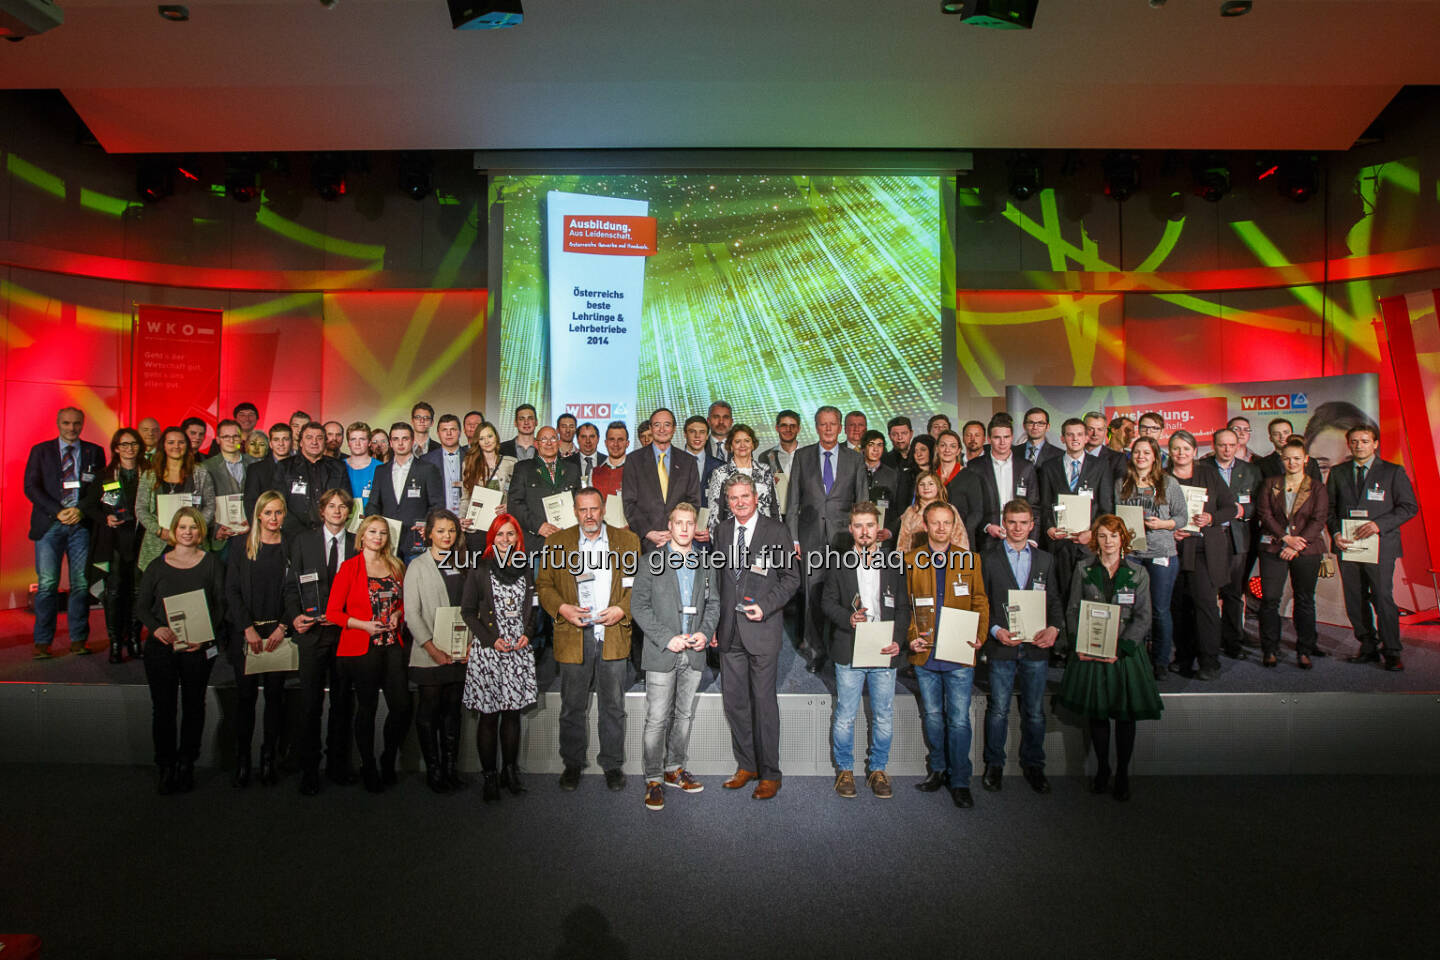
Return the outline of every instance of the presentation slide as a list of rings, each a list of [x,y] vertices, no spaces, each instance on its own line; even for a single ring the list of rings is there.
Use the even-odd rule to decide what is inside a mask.
[[[512,434],[511,411],[522,402],[536,405],[542,424],[569,410],[582,422],[627,421],[632,431],[658,405],[672,408],[681,422],[721,398],[770,445],[777,410],[799,410],[810,441],[812,413],[823,404],[864,411],[879,430],[890,416],[925,417],[943,408],[942,328],[944,312],[942,179],[936,176],[650,175],[640,176],[557,175],[492,177],[490,186],[492,322],[487,410],[505,438]]]

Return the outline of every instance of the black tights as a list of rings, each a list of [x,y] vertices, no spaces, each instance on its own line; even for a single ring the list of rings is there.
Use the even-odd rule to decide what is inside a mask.
[[[520,734],[520,711],[512,709],[491,713],[480,712],[477,733],[477,751],[484,772],[494,772],[496,767],[497,732],[503,764],[509,766],[517,763]]]
[[[1116,770],[1118,776],[1123,777],[1128,776],[1128,766],[1133,753],[1136,734],[1136,721],[1115,720]],[[1090,723],[1091,740],[1098,760],[1097,773],[1108,773],[1110,769],[1109,757],[1110,729],[1108,720],[1091,718]]]
[[[463,680],[449,683],[418,685],[418,702],[415,720],[417,731],[422,737],[435,734],[445,738],[458,741],[460,730]]]

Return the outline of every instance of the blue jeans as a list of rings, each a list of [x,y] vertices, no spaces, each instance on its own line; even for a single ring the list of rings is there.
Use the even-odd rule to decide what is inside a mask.
[[[962,666],[953,670],[940,672],[917,666],[916,672],[923,716],[923,729],[929,749],[929,770],[938,773],[948,773],[948,781],[951,787],[966,787],[973,772],[970,756],[971,736],[970,707],[973,685],[973,668]]]
[[[48,648],[54,640],[58,611],[58,590],[62,559],[69,559],[68,627],[71,644],[88,641],[90,600],[87,575],[89,551],[89,531],[80,524],[66,526],[56,521],[35,545],[35,563],[38,585],[34,606],[35,611],[34,644]]]
[[[1048,666],[1048,660],[992,660],[989,665],[990,691],[985,719],[986,739],[983,753],[985,765],[1003,767],[1006,759],[1005,747],[1008,733],[1008,720],[1011,696],[1018,684],[1020,698],[1021,738],[1019,753],[1022,766],[1043,768],[1045,760],[1043,745],[1046,725],[1043,706]]]
[[[863,692],[867,685],[872,709],[871,742],[867,755],[866,771],[882,771],[886,769],[893,733],[893,704],[896,681],[896,670],[892,668],[857,668],[835,663],[836,699],[831,732],[835,764],[840,772],[854,770],[854,727]]]
[[[1157,565],[1154,559],[1144,559],[1140,561],[1145,567],[1149,575],[1152,612],[1151,635],[1152,646],[1151,653],[1152,664],[1163,667],[1168,666],[1173,656],[1173,623],[1171,607],[1172,594],[1180,569],[1180,557],[1173,556],[1168,558],[1168,565]]]

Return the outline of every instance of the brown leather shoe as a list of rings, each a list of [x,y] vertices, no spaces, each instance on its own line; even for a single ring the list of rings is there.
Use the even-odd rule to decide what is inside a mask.
[[[738,769],[733,777],[722,784],[723,788],[733,790],[740,789],[758,777],[756,772],[742,769]]]
[[[781,781],[776,780],[760,779],[752,795],[754,799],[761,800],[771,799],[777,795],[781,785]]]
[[[682,768],[664,774],[664,785],[677,788],[687,793],[695,793],[702,792],[704,788],[702,784],[695,780],[687,770]]]
[[[885,770],[877,770],[869,773],[866,780],[876,798],[885,799],[892,798],[893,794],[891,784]]]
[[[855,798],[857,794],[853,771],[846,770],[838,773],[834,783],[834,790],[840,797],[847,798]]]
[[[647,781],[644,803],[647,810],[657,811],[662,810],[665,804],[664,797],[664,791],[661,781]]]

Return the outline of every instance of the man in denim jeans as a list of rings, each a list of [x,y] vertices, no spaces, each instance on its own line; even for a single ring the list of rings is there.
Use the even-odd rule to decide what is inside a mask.
[[[684,768],[699,685],[705,664],[705,649],[712,644],[720,613],[719,593],[715,566],[693,545],[697,515],[696,506],[684,501],[673,508],[668,519],[669,542],[661,549],[650,553],[639,563],[631,596],[632,617],[643,633],[642,667],[645,671],[646,715],[643,738],[643,764],[646,783],[644,804],[648,810],[664,809],[664,785],[689,793],[700,793],[704,788]]]
[[[1004,536],[1001,549],[993,552],[983,571],[986,594],[991,601],[988,633],[995,642],[987,649],[990,688],[985,720],[985,733],[983,787],[990,792],[1002,790],[1011,695],[1019,687],[1021,712],[1020,760],[1025,779],[1038,794],[1051,792],[1044,771],[1045,716],[1043,703],[1049,659],[1065,617],[1051,557],[1028,542],[1034,527],[1033,509],[1025,499],[1017,498],[1004,505],[1002,521]],[[1011,591],[1023,590],[1045,592],[1045,618],[1043,623],[1020,623],[1024,634],[1011,632],[1009,601]]]
[[[973,686],[973,667],[934,657],[935,630],[948,610],[972,610],[978,614],[977,637],[967,642],[976,650],[983,644],[989,619],[989,606],[984,587],[979,556],[951,545],[955,514],[949,504],[937,500],[925,510],[926,543],[905,555],[906,585],[912,607],[912,620],[907,631],[911,665],[915,666],[923,714],[923,727],[929,750],[929,776],[916,787],[923,792],[935,792],[947,784],[956,807],[974,807],[969,781],[972,774],[970,704]],[[934,625],[920,629],[920,620]]]
[[[834,790],[843,798],[853,798],[857,795],[853,773],[855,720],[867,686],[871,705],[871,742],[866,765],[866,780],[876,798],[889,799],[893,791],[886,770],[893,731],[893,705],[898,661],[909,620],[909,606],[902,569],[886,567],[879,545],[882,517],[877,504],[866,501],[851,506],[848,527],[854,548],[842,563],[827,569],[821,595],[822,614],[834,625],[828,652],[835,667],[836,697],[831,736],[837,773]],[[887,642],[878,653],[887,660],[884,666],[854,666],[856,627],[865,622],[891,623]]]
[[[71,653],[88,654],[90,600],[87,575],[91,527],[78,506],[87,489],[96,482],[104,463],[104,453],[98,445],[79,439],[84,425],[84,412],[71,406],[57,412],[58,439],[44,441],[31,448],[24,472],[23,490],[33,505],[29,536],[34,541],[38,588],[35,599],[34,659],[49,659],[58,616],[58,589],[62,561],[69,561],[68,625]]]

